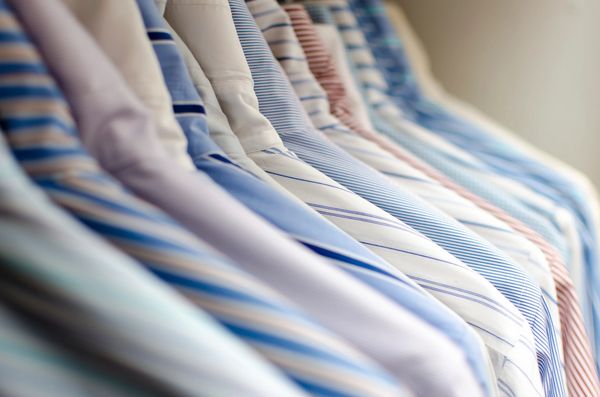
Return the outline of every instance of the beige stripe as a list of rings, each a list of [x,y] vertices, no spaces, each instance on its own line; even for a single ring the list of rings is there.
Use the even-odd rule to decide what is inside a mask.
[[[82,158],[72,159],[53,159],[29,161],[24,161],[20,163],[31,177],[38,177],[58,174],[67,175],[73,172],[76,167],[76,172],[87,171],[92,171],[96,169],[96,166],[88,160]]]
[[[324,333],[306,324],[294,321],[290,318],[283,317],[273,312],[260,309],[257,306],[240,302],[230,303],[226,303],[204,293],[196,291],[192,292],[185,289],[181,288],[183,294],[203,308],[213,313],[217,313],[220,317],[251,324],[270,330],[284,338],[300,340],[309,345],[317,346],[331,353],[350,360],[364,362],[371,361],[358,353],[347,348],[328,336]]]
[[[68,122],[72,119],[66,105],[67,104],[55,98],[42,99],[22,98],[11,98],[9,99],[0,100],[0,114],[4,117],[35,117],[45,114],[63,118]]]
[[[1,11],[0,12],[0,27],[4,30],[8,30],[19,31],[22,29],[21,28],[14,17],[10,12],[3,10]]]
[[[54,84],[51,78],[47,75],[43,75],[31,73],[24,73],[12,73],[9,75],[0,75],[0,85],[14,84],[31,85],[41,85],[50,86]]]
[[[261,345],[257,348],[275,363],[291,372],[298,374],[303,377],[318,379],[326,384],[332,385],[333,388],[344,388],[349,395],[379,397],[389,397],[396,396],[395,390],[392,386],[367,377],[355,371],[346,371],[344,367],[328,365],[321,361],[301,358],[295,355],[286,354],[280,350]]]
[[[0,57],[4,62],[21,61],[32,62],[39,63],[39,58],[35,49],[33,46],[21,43],[2,43],[0,46]]]
[[[32,132],[23,132],[26,130],[22,130],[18,133],[12,133],[8,135],[8,140],[13,147],[20,148],[26,148],[33,145],[50,145],[63,146],[73,148],[79,147],[79,142],[71,136],[65,134],[61,131],[52,128],[48,128],[43,130],[36,130]]]

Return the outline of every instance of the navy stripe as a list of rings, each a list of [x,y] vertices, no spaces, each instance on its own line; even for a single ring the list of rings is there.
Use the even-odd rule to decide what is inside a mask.
[[[312,244],[304,241],[299,241],[304,245],[320,255],[331,259],[349,264],[369,270],[375,272],[393,279],[397,282],[409,285],[405,281],[386,271],[382,269],[359,260],[347,256],[337,252],[334,252],[323,247]]]
[[[188,113],[193,113],[206,114],[205,109],[203,105],[199,104],[173,104],[173,110],[175,114]]]
[[[148,37],[151,41],[168,40],[174,40],[169,32],[161,31],[148,31],[147,33]]]

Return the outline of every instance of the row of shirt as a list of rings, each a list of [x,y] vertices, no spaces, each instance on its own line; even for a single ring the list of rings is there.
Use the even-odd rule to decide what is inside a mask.
[[[344,397],[441,396],[600,397],[600,279],[597,234],[600,218],[595,190],[584,176],[529,146],[439,88],[428,71],[427,60],[399,7],[376,0],[309,0],[282,4],[271,0],[0,0],[0,394],[10,396],[151,396]]]

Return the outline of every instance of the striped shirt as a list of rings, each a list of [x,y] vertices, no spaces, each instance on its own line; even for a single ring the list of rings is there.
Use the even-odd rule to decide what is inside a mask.
[[[93,37],[102,37],[103,41],[97,42],[103,50],[127,81],[134,81],[139,85],[135,93],[146,106],[150,112],[154,122],[157,126],[157,133],[168,155],[181,166],[191,171],[195,168],[187,152],[187,140],[176,120],[171,109],[170,99],[162,81],[162,77],[151,47],[149,43],[137,40],[135,36],[122,36],[122,30],[124,26],[132,30],[143,30],[143,24],[140,15],[132,15],[128,12],[113,12],[119,6],[112,0],[105,1],[85,0],[61,0],[86,28]],[[112,29],[106,29],[105,18],[111,18]],[[137,61],[140,57],[147,62],[141,68]],[[130,8],[135,6],[127,0],[125,7]],[[111,45],[102,45],[108,41]]]

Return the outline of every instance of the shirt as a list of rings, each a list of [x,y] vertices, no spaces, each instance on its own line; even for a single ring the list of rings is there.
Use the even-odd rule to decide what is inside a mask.
[[[20,13],[35,38],[39,38],[40,47],[66,94],[78,122],[84,142],[98,158],[100,163],[126,182],[128,187],[152,201],[199,236],[205,236],[205,240],[235,259],[240,267],[260,278],[323,325],[341,336],[375,360],[383,364],[395,375],[398,367],[404,366],[416,374],[426,374],[432,352],[442,356],[461,386],[470,390],[473,381],[458,350],[440,334],[375,292],[323,262],[318,257],[287,239],[235,202],[207,179],[203,180],[198,174],[178,172],[175,164],[162,161],[158,147],[152,146],[152,130],[146,122],[131,135],[132,128],[146,113],[138,113],[137,102],[85,32],[57,4],[41,1],[34,6],[38,13]],[[103,133],[121,138],[108,143],[110,147],[96,147],[94,139],[94,133],[103,132],[95,129],[92,121],[102,121],[106,111],[119,104],[121,119],[110,118],[111,123],[99,123],[110,131]],[[385,343],[392,336],[415,340],[415,346],[399,346],[393,349]],[[129,173],[125,175],[114,160],[116,154],[129,155]],[[99,98],[91,94],[89,83],[112,87],[109,93],[104,90]],[[85,74],[93,66],[97,80],[90,81]],[[61,38],[65,31],[71,32],[74,40],[67,43]],[[77,93],[83,94],[93,112],[89,113]],[[31,3],[19,2],[18,10],[31,9]],[[149,141],[141,145],[132,144],[128,137],[133,138],[138,144],[143,137]],[[151,160],[138,163],[130,161],[136,157]],[[144,153],[135,153],[135,147],[143,147]],[[62,69],[68,59],[69,70]],[[61,29],[53,28],[56,23]],[[170,170],[166,174],[160,170]]]
[[[285,189],[263,170],[249,157],[245,153],[241,144],[232,129],[227,118],[220,105],[210,81],[194,57],[191,51],[179,36],[171,27],[166,20],[163,20],[177,47],[182,56],[195,88],[202,99],[206,110],[206,116],[208,131],[212,139],[229,158],[241,167],[259,178],[271,187],[288,198],[294,200],[298,203],[303,203]]]
[[[420,39],[408,21],[407,17],[399,5],[385,1],[384,4],[388,17],[407,56],[407,61],[410,65],[411,70],[414,72],[414,77],[421,91],[424,95],[437,101],[443,96],[445,96],[444,89],[434,77],[431,68],[431,64]]]

